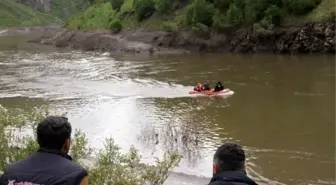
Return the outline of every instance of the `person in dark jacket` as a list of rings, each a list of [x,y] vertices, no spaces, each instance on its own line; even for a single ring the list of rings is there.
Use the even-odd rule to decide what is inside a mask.
[[[0,185],[19,184],[42,185],[88,185],[87,171],[81,166],[73,162],[71,157],[68,154],[70,147],[70,140],[72,128],[66,117],[48,116],[37,125],[37,141],[40,147],[39,150],[26,158],[13,164],[9,165],[0,179]]]
[[[214,156],[213,171],[213,176],[209,184],[210,185],[257,185],[257,183],[247,176],[245,169],[245,154],[243,149],[239,145],[232,143],[226,143],[218,148]]]
[[[211,88],[208,80],[203,84],[202,88],[203,92],[205,90],[206,91],[211,90]]]
[[[220,81],[218,81],[215,87],[214,91],[216,92],[224,90],[224,87]]]

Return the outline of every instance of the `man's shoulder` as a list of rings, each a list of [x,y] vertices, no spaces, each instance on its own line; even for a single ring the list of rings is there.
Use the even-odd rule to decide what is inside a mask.
[[[87,170],[82,166],[79,164],[78,164],[72,160],[67,159],[63,157],[61,157],[62,163],[63,163],[62,167],[63,169],[67,169],[68,172],[69,170],[69,174],[77,174],[81,176],[87,176],[88,174]]]
[[[30,155],[24,159],[18,161],[12,164],[8,165],[6,172],[15,172],[23,170],[25,170],[25,166],[27,166],[27,169],[31,169],[33,165],[36,168],[48,168],[48,165],[53,165],[56,169],[57,167],[62,168],[62,172],[67,173],[82,173],[87,174],[87,172],[85,168],[71,160],[65,158],[61,156],[53,155],[55,154],[41,153],[37,152]],[[51,159],[53,160],[46,160],[49,162],[47,164],[45,163],[46,159]],[[45,156],[47,155],[48,157]]]
[[[23,159],[17,161],[13,163],[8,165],[5,171],[8,172],[12,171],[16,171],[20,168],[21,168],[26,164],[28,164],[26,163],[30,161],[29,160],[35,156],[35,153],[32,154]]]
[[[208,184],[209,185],[235,185],[235,183],[231,182],[219,181],[215,181]]]
[[[248,185],[248,184],[240,182],[230,182],[220,181],[217,181],[213,182],[207,185]]]
[[[61,168],[66,169],[65,171],[64,171],[66,175],[63,177],[70,179],[71,179],[72,184],[80,184],[83,178],[88,176],[88,173],[86,169],[82,166],[78,164],[71,160],[67,160],[66,165]]]
[[[67,160],[66,163],[67,163],[66,166],[67,168],[72,169],[74,170],[72,171],[76,171],[82,173],[87,173],[87,170],[82,166],[78,164],[73,161],[69,160]]]
[[[52,154],[43,153],[42,155],[37,154],[33,154],[29,156],[24,159],[10,165],[6,169],[3,175],[0,179],[0,185],[3,185],[4,182],[8,182],[9,179],[15,179],[19,181],[30,181],[34,180],[38,184],[43,184],[48,181],[58,182],[55,184],[64,184],[64,182],[68,182],[68,184],[80,184],[81,180],[86,176],[88,176],[88,172],[81,165],[77,164],[71,160],[65,158],[61,156],[57,157]],[[38,179],[36,178],[38,175]]]

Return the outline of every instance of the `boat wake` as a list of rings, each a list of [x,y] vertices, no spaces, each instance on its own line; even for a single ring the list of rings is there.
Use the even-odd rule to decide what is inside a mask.
[[[27,54],[20,53],[11,55],[2,62],[2,68],[0,68],[2,75],[2,79],[0,82],[0,86],[5,88],[0,89],[0,95],[2,98],[7,97],[19,97],[40,98],[53,99],[57,100],[62,99],[91,98],[97,96],[116,97],[120,98],[125,97],[148,98],[167,98],[192,97],[187,93],[194,87],[190,86],[185,86],[172,81],[164,82],[139,75],[139,72],[151,67],[152,63],[144,62],[116,61],[104,55],[99,57],[91,56],[79,55],[75,53],[69,53],[61,54],[57,53],[41,54]],[[160,73],[161,71],[156,67],[155,72]]]

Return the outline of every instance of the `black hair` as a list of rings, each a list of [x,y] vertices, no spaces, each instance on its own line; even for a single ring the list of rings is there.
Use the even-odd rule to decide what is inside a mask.
[[[244,169],[245,163],[245,153],[241,146],[237,144],[233,143],[226,143],[219,147],[215,153],[214,158],[216,162],[216,164],[219,169],[219,171],[239,171]]]
[[[45,119],[38,123],[37,130],[37,139],[38,143],[41,148],[60,150],[62,150],[62,148],[67,139],[70,139],[72,129],[70,123],[68,122],[68,118],[64,117],[54,116],[49,116],[45,118]]]

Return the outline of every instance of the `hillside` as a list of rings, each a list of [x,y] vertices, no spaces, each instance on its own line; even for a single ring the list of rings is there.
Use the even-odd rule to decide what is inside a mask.
[[[72,15],[85,10],[89,4],[89,0],[43,0],[39,1],[35,0],[0,0],[0,26],[5,27],[37,26],[44,25],[63,25],[64,21],[72,17]]]
[[[12,0],[0,0],[0,27],[10,27],[29,26],[33,26],[46,25],[55,24],[53,25],[61,24],[64,22],[63,21],[50,15],[41,12],[35,11],[30,7],[16,2]]]
[[[310,22],[319,22],[331,19],[335,19],[335,13],[336,1],[334,0],[323,0],[319,5],[307,14],[303,16],[289,17],[287,18],[286,23],[288,25],[296,25],[305,23]]]
[[[58,17],[64,20],[71,18],[71,16],[79,12],[83,12],[89,5],[89,0],[51,0],[51,10],[50,14],[54,16]]]
[[[67,27],[76,29],[87,28],[106,28],[116,30],[120,30],[120,28],[145,28],[169,30],[191,30],[198,33],[205,33],[213,30],[219,32],[227,30],[231,28],[248,27],[252,27],[254,31],[265,35],[275,27],[284,26],[299,26],[308,22],[314,22],[335,19],[335,0],[298,0],[294,1],[290,0],[104,0],[95,0],[92,4],[84,13],[73,17],[73,19],[67,23]]]

